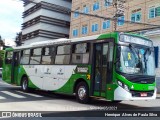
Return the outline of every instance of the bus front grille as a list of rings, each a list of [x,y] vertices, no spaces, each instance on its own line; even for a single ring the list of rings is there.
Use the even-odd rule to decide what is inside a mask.
[[[132,95],[132,97],[148,97],[152,97],[154,93],[154,90],[150,91],[140,91],[130,90],[130,91]],[[145,94],[144,96],[142,95]],[[145,96],[145,95],[146,95],[147,96]]]

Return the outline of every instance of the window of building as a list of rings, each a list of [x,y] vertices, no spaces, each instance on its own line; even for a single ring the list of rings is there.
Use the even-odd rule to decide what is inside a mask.
[[[75,10],[74,14],[74,18],[77,18],[79,15],[79,9],[78,9],[76,10]]]
[[[112,5],[113,1],[114,0],[105,0],[105,6],[107,7]]]
[[[124,25],[124,20],[125,20],[124,16],[120,16],[122,17],[118,17],[118,21],[117,22],[118,26],[120,26]]]
[[[149,8],[149,18],[154,18],[160,16],[160,5],[159,7],[155,7]]]
[[[106,20],[108,21],[104,21],[103,24],[103,29],[107,29],[110,28],[110,20]]]
[[[71,45],[66,45],[62,46],[58,46],[57,49],[57,54],[55,60],[55,64],[69,64],[70,60],[70,53]]]
[[[140,22],[141,20],[141,12],[135,12],[137,13],[132,13],[131,17],[131,21],[134,22]]]
[[[42,59],[41,63],[44,64],[54,64],[55,52],[55,47],[53,46],[49,46],[42,49]]]
[[[87,43],[82,43],[74,45],[73,44],[72,55],[72,63],[75,64],[79,64],[83,63],[84,64],[88,64],[89,60],[89,44]]]
[[[25,50],[21,51],[21,57],[20,64],[29,64],[30,50]]]
[[[40,64],[41,58],[41,56],[42,48],[34,48],[36,49],[31,49],[31,55],[30,60],[30,64]]]
[[[85,13],[89,13],[89,7],[85,5],[83,7],[83,12]]]
[[[93,5],[93,11],[95,11],[99,9],[99,2],[95,2]]]
[[[94,32],[98,31],[98,24],[93,24],[92,27],[92,32]]]
[[[149,11],[149,18],[155,18],[155,8],[150,8]]]
[[[78,29],[73,29],[72,35],[73,37],[77,37],[78,35]]]
[[[82,33],[83,35],[88,33],[88,29],[87,25],[83,26],[82,27]]]

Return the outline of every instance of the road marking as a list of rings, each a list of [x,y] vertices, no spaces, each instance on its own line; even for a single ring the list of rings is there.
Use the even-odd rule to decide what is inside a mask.
[[[27,93],[20,91],[15,91],[17,92],[28,95],[35,97],[44,97],[39,95],[28,93]]]
[[[0,99],[7,99],[4,97],[0,96]]]
[[[20,95],[7,91],[1,91],[1,92],[11,96],[13,97],[20,98],[27,98],[25,97]]]

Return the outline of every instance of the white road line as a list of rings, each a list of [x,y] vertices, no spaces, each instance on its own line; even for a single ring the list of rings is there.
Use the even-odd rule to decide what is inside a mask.
[[[3,93],[9,95],[13,97],[20,98],[27,98],[25,97],[20,95],[7,91],[0,91]]]
[[[5,99],[7,98],[0,96],[0,100]]]
[[[28,95],[35,97],[44,97],[39,95],[28,93],[27,93],[20,91],[15,91],[17,92]]]

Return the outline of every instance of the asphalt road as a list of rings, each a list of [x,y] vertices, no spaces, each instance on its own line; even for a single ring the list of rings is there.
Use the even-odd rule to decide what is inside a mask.
[[[73,111],[80,111],[79,116],[83,116],[83,112],[84,113],[84,117],[88,111],[97,111],[96,113],[103,111],[112,111],[110,110],[119,111],[160,111],[160,95],[157,95],[157,99],[156,100],[144,101],[124,101],[120,103],[111,103],[111,102],[99,99],[93,99],[90,104],[81,104],[77,102],[74,96],[71,96],[56,94],[43,91],[35,91],[31,93],[25,93],[20,90],[20,87],[10,85],[0,80],[0,111],[21,111],[19,112],[28,111],[35,111],[44,112],[46,116],[58,116],[62,117],[67,115],[69,114],[74,116],[75,115]],[[92,116],[92,112],[88,114]],[[96,114],[93,115],[94,116],[96,116]]]

